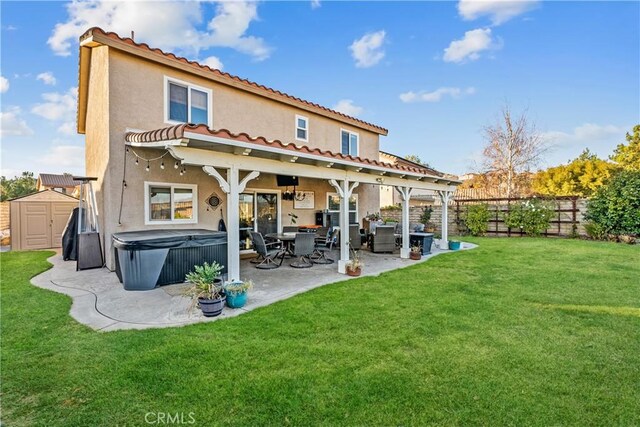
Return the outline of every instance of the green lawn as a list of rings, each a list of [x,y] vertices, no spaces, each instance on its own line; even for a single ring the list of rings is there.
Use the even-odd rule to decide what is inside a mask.
[[[145,425],[145,413],[192,413],[197,425],[427,425],[640,425],[640,246],[570,240],[516,238],[512,239],[471,239],[481,245],[473,251],[442,255],[424,263],[373,278],[365,278],[329,285],[232,319],[180,328],[97,333],[77,323],[68,314],[72,300],[65,296],[30,286],[29,278],[47,268],[47,252],[2,254],[1,347],[3,426],[32,426]]]

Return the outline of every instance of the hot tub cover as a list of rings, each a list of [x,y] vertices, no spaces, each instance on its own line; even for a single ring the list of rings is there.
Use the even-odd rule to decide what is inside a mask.
[[[228,233],[203,229],[185,229],[181,230],[173,229],[164,229],[160,230],[146,230],[115,233],[112,235],[114,248],[133,251],[138,250],[167,249],[182,247],[194,247],[226,242]]]

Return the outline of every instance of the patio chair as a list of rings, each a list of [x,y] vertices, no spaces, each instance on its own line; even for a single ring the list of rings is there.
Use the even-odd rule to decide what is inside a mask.
[[[315,235],[311,233],[297,233],[295,237],[294,246],[294,255],[299,258],[290,264],[293,268],[307,268],[312,267],[313,264],[310,258],[314,251],[315,245]]]
[[[263,258],[261,262],[255,266],[259,269],[273,269],[278,268],[282,263],[282,259],[279,264],[275,260],[281,253],[281,248],[269,248],[265,242],[262,234],[257,232],[251,231],[251,238],[254,244],[254,248],[259,255]]]
[[[338,245],[340,237],[340,230],[336,228],[334,228],[328,238],[327,242],[329,250],[332,250],[334,246]]]
[[[297,233],[299,229],[297,226],[283,226],[283,233]]]
[[[322,227],[317,230],[317,235],[315,238],[315,244],[314,251],[310,258],[313,263],[320,264],[330,264],[334,262],[334,260],[326,256],[326,252],[330,251],[332,240],[333,232],[331,236],[328,236],[328,227]]]
[[[371,250],[375,253],[388,252],[392,253],[396,249],[395,234],[394,236],[395,226],[379,226],[376,229],[376,233],[372,237],[372,243]]]
[[[264,236],[263,237],[264,242],[267,248],[267,250],[272,249],[282,249],[282,242],[276,239]],[[258,264],[262,263],[265,259],[263,255],[257,252],[256,253],[256,257],[250,260],[250,263],[254,264]],[[256,242],[254,241],[254,237],[251,233],[250,236],[254,250],[255,250],[256,246]]]
[[[349,225],[349,243],[350,247],[354,250],[360,250],[363,243],[363,237],[359,227],[359,224],[355,223]]]

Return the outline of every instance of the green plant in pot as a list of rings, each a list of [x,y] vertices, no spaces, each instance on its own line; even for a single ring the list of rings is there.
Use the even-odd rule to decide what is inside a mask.
[[[346,265],[346,273],[347,275],[356,277],[361,275],[363,263],[358,252],[352,250],[353,254],[352,259]]]
[[[421,245],[414,245],[412,246],[411,246],[409,255],[411,260],[420,260],[422,257]]]
[[[186,275],[185,280],[192,285],[187,289],[186,294],[192,297],[193,303],[192,308],[196,303],[201,309],[204,316],[209,317],[218,316],[223,310],[225,299],[225,293],[220,275],[224,267],[216,262],[210,264],[206,262],[202,265],[198,265],[194,266],[194,270]]]
[[[233,308],[241,308],[246,304],[248,291],[253,288],[253,283],[250,281],[245,281],[235,280],[227,283],[224,288],[226,296],[226,303],[228,307]]]

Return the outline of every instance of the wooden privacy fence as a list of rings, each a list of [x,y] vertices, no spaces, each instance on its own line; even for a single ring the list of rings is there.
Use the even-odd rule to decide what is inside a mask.
[[[504,222],[504,215],[510,211],[511,207],[531,199],[523,198],[486,198],[484,199],[458,199],[454,201],[456,223],[460,232],[465,232],[464,216],[469,205],[487,204],[490,212],[486,233],[490,235],[513,236],[524,236],[523,230],[508,228]],[[544,199],[554,205],[554,214],[551,219],[549,228],[542,234],[547,236],[569,237],[579,235],[585,235],[583,215],[586,208],[586,200],[572,196]]]

